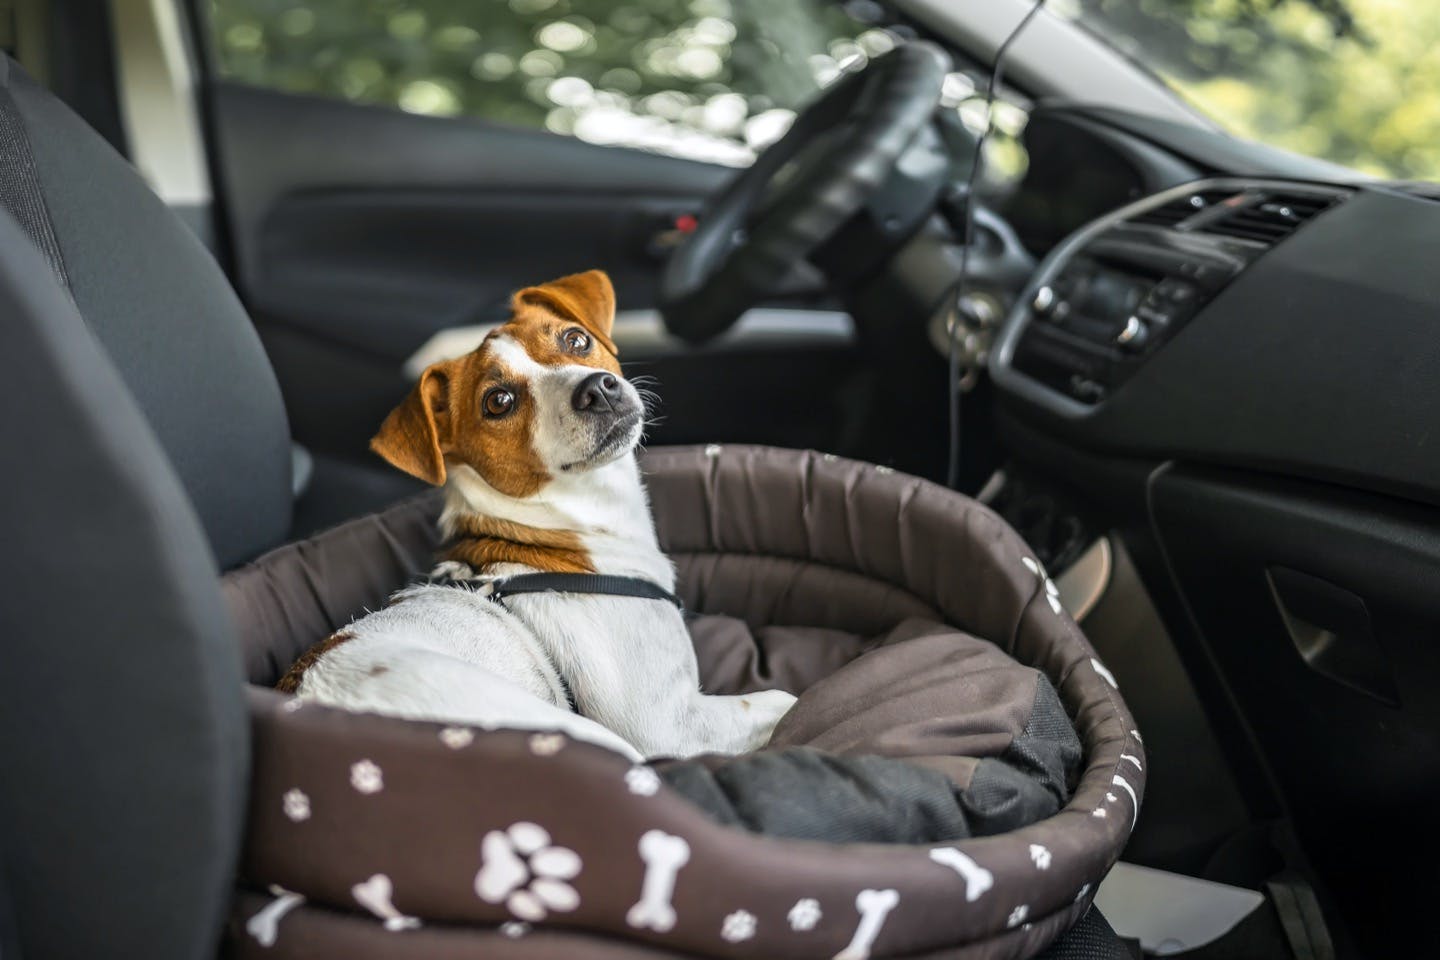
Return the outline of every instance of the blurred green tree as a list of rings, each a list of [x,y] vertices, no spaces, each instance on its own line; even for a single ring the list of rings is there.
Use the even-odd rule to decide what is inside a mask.
[[[875,25],[882,10],[873,0],[230,0],[210,0],[215,47],[222,74],[243,82],[438,115],[465,115],[721,162],[743,164],[784,130],[794,111],[844,65],[884,52],[894,39]],[[1050,10],[1076,19],[1160,75],[1196,107],[1235,133],[1381,175],[1440,180],[1440,3],[1435,0],[1050,0]],[[1023,165],[1011,140],[995,147],[1010,168]],[[1005,133],[1018,133],[1024,117],[1016,111]]]
[[[831,0],[385,0],[359,3],[342,0],[211,0],[212,20],[220,67],[226,76],[245,82],[440,115],[466,115],[735,163],[748,161],[755,144],[783,131],[786,120],[848,57],[878,52],[889,43],[884,33]],[[851,3],[848,8],[864,16],[875,4]]]
[[[1240,135],[1379,175],[1415,179],[1440,179],[1440,10],[1436,0],[1053,0],[1052,7],[1075,18],[1155,71],[1203,113]]]

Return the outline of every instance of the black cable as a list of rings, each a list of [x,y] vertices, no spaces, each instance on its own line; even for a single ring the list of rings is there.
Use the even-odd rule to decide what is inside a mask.
[[[961,307],[968,295],[970,251],[974,238],[975,189],[983,163],[984,147],[994,126],[993,111],[996,92],[1002,81],[1005,56],[1010,47],[1045,4],[1046,0],[1037,1],[998,47],[992,62],[991,74],[986,93],[986,114],[985,125],[976,142],[973,162],[967,178],[964,200],[965,212],[960,271],[955,297],[955,314],[948,333],[947,363],[949,375],[949,448],[947,483],[952,490],[958,487],[961,461],[961,375],[957,339],[962,320]]]

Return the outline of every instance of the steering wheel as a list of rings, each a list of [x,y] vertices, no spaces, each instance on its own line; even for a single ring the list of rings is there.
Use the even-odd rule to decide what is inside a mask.
[[[685,340],[700,342],[725,331],[753,304],[776,291],[797,263],[814,253],[881,190],[908,146],[935,113],[950,62],[943,49],[926,42],[908,42],[873,60],[866,68],[843,78],[797,117],[790,129],[712,199],[700,219],[698,227],[671,255],[660,278],[659,307],[668,330]]]

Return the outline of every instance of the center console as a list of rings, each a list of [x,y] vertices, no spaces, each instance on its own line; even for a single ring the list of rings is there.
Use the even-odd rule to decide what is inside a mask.
[[[1002,384],[1071,415],[1081,415],[1113,394],[1157,351],[1182,331],[1231,281],[1278,242],[1346,196],[1346,190],[1292,183],[1216,180],[1181,186],[1135,203],[1076,232],[1047,257],[1008,319],[992,360],[992,372]]]

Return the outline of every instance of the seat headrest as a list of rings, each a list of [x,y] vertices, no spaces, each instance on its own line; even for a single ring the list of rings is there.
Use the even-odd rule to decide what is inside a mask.
[[[292,512],[290,435],[279,388],[256,331],[211,253],[112,147],[59,100],[28,77],[16,64],[0,56],[0,93],[14,122],[0,125],[0,153],[14,163],[29,157],[39,196],[24,195],[16,219],[44,216],[58,247],[59,266],[80,313],[135,398],[186,489],[222,567],[231,567],[286,540]]]

